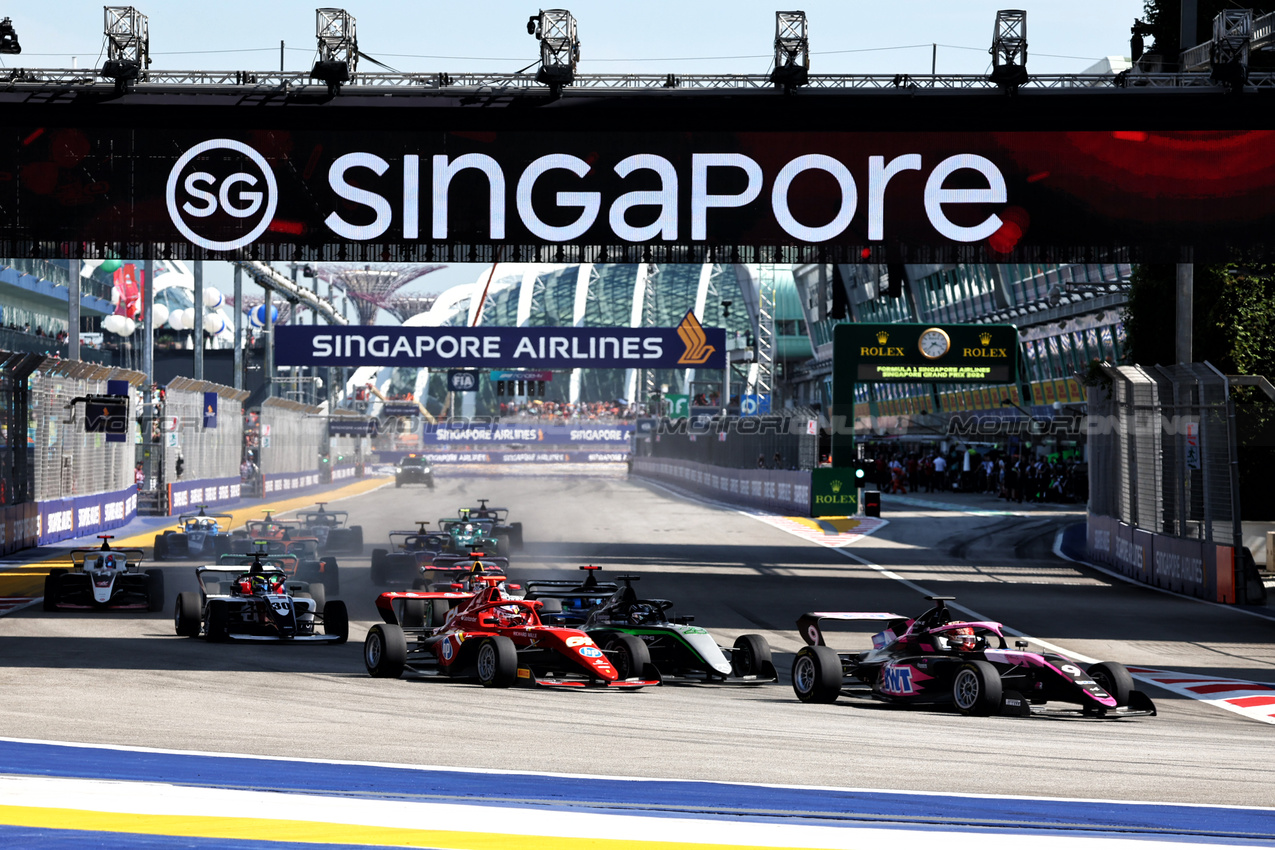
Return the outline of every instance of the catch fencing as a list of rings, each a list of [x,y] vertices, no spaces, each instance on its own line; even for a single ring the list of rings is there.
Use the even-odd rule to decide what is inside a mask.
[[[259,454],[260,472],[263,480],[262,495],[269,495],[277,491],[308,488],[320,483],[321,456],[328,450],[328,421],[321,408],[286,399],[268,398],[262,404],[260,414]]]
[[[126,380],[130,386],[129,410],[138,410],[139,388],[144,380],[142,373],[85,362],[46,358],[29,377],[30,416],[34,423],[31,462],[34,475],[33,500],[41,502],[123,490],[134,484],[134,446],[137,436],[137,422],[129,416],[127,433],[122,442],[108,442],[106,433],[88,433],[83,429],[85,411],[83,405],[70,406],[73,398],[107,394],[107,380]],[[26,431],[15,428],[10,433],[11,438]]]
[[[1102,367],[1111,383],[1088,388],[1088,428],[1090,495],[1086,542],[1090,557],[1135,580],[1219,602],[1259,602],[1266,596],[1260,581],[1252,582],[1254,571],[1242,543],[1234,404],[1227,378],[1206,362],[1148,369],[1135,366]]]
[[[694,420],[659,420],[649,435],[638,436],[637,456],[690,461],[712,466],[738,469],[757,468],[795,470],[810,470],[818,465],[819,436],[807,433],[807,417],[734,417]]]
[[[239,476],[243,445],[241,407],[249,392],[205,381],[199,381],[187,378],[176,378],[169,383],[165,391],[163,411],[167,427],[174,425],[179,436],[173,450],[164,453],[164,480],[168,482],[191,479],[222,479]],[[205,393],[215,393],[218,397],[215,410],[216,422],[210,428],[207,422],[208,406],[205,399]],[[179,456],[183,462],[183,473],[180,480],[176,473],[176,463]]]

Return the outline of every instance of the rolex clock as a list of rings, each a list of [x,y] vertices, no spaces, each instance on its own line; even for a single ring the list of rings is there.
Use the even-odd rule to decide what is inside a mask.
[[[924,357],[931,360],[938,359],[947,353],[951,344],[948,334],[940,328],[931,328],[922,332],[919,338],[919,350]]]

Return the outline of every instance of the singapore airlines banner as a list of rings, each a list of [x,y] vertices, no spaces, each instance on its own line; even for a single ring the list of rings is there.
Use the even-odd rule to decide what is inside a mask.
[[[703,327],[689,311],[677,328],[479,327],[425,327],[277,325],[276,362],[280,365],[347,366],[372,365],[435,368],[516,368],[565,369],[579,367],[604,368],[725,368],[725,329]]]
[[[1235,246],[1259,251],[1275,228],[1275,131],[878,132],[616,132],[591,130],[467,132],[310,129],[262,130],[11,126],[0,154],[0,248],[37,245],[100,257],[102,250],[141,245],[181,257],[239,254],[284,259],[308,255],[354,260],[453,259],[475,247],[494,248],[502,260],[527,259],[534,253],[591,251],[612,261],[659,249],[752,251],[771,258],[783,246],[820,246],[827,257],[861,261],[861,250],[879,244],[890,259],[1005,258],[1027,254],[1082,259],[1086,251],[1131,246],[1139,258],[1177,261],[1184,246],[1216,253]]]

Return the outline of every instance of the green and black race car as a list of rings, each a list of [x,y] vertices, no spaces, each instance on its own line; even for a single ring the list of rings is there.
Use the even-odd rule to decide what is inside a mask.
[[[642,671],[647,662],[653,663],[663,677],[680,677],[706,682],[757,684],[778,681],[769,645],[763,635],[741,634],[730,647],[720,646],[706,629],[692,625],[693,617],[679,616],[670,620],[665,613],[674,606],[670,600],[638,598],[631,584],[640,576],[624,575],[617,577],[623,585],[597,581],[595,573],[599,568],[593,565],[581,567],[590,573],[583,583],[556,581],[532,581],[526,583],[526,599],[558,600],[562,613],[542,613],[542,620],[570,625],[582,623],[582,628],[612,659],[618,669],[628,664],[633,671]],[[648,657],[629,657],[631,643],[622,639],[623,635],[635,636],[642,641],[641,648]]]

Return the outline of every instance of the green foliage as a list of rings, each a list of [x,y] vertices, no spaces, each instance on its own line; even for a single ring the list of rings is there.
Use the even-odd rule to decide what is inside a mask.
[[[1261,15],[1275,10],[1275,3],[1246,2],[1241,4],[1228,0],[1197,0],[1196,41],[1192,44],[1180,45],[1180,34],[1181,0],[1145,0],[1143,20],[1152,27],[1153,37],[1147,40],[1146,52],[1161,54],[1169,63],[1175,63],[1181,50],[1202,43],[1211,37],[1213,20],[1223,9],[1251,8],[1255,19]],[[1250,59],[1251,67],[1271,64],[1271,60],[1266,54],[1254,53]]]

